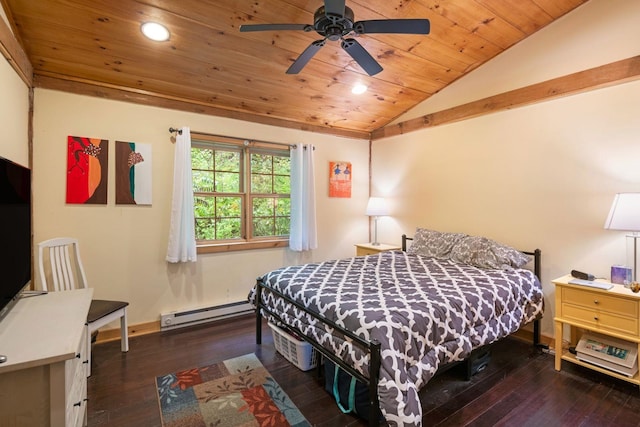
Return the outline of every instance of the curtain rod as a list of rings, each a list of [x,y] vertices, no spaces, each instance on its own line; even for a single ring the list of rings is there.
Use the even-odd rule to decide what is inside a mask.
[[[251,142],[259,143],[264,144],[269,144],[282,146],[286,146],[292,148],[296,148],[296,144],[290,144],[267,141],[250,139],[244,139],[244,145],[248,145]],[[239,138],[226,136],[223,135],[213,134],[203,132],[193,131],[193,133],[212,137],[229,138],[240,140],[243,140],[243,138]],[[169,130],[170,133],[175,133],[182,134],[182,130],[176,128],[170,127]]]

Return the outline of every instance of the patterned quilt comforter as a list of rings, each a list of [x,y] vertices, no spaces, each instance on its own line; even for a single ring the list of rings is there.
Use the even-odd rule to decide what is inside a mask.
[[[432,377],[441,365],[466,358],[472,350],[513,333],[526,323],[533,321],[543,311],[543,296],[540,283],[531,271],[522,269],[498,270],[485,270],[447,260],[410,254],[398,250],[371,255],[281,268],[268,273],[263,278],[266,287],[277,289],[306,307],[369,341],[378,340],[381,344],[381,365],[378,392],[382,413],[390,426],[422,426],[422,413],[418,392]],[[265,288],[262,293],[262,302],[279,315],[285,323],[296,327],[368,377],[368,354],[332,328],[322,324]],[[249,296],[252,303],[255,289]]]

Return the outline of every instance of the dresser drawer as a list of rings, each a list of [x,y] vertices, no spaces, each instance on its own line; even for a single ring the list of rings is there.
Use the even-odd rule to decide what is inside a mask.
[[[581,289],[568,288],[562,288],[562,302],[566,304],[572,304],[584,307],[588,309],[595,309],[612,313],[617,315],[638,318],[638,301],[628,299],[605,294],[600,292],[594,292]]]
[[[88,358],[86,354],[87,348],[86,343],[87,336],[84,332],[75,357],[65,362],[65,379],[66,401],[65,409],[66,411],[66,426],[81,427],[84,423],[87,401],[87,362]]]
[[[621,316],[608,312],[591,309],[585,309],[584,306],[562,303],[562,318],[571,321],[575,321],[582,324],[589,325],[593,328],[599,330],[604,330],[621,334],[638,336],[638,318],[633,318],[625,316]]]

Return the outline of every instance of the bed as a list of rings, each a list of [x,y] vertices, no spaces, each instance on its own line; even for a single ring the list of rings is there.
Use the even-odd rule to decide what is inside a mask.
[[[280,268],[259,277],[248,298],[256,307],[256,342],[261,344],[262,317],[283,325],[306,340],[326,357],[369,386],[370,410],[369,425],[378,425],[380,410],[389,426],[422,426],[422,412],[418,392],[443,366],[465,360],[473,351],[511,334],[526,324],[534,321],[534,345],[539,345],[539,323],[544,307],[540,277],[540,251],[521,252],[487,238],[418,228],[413,238],[402,235],[403,250]],[[407,240],[414,240],[408,249]],[[533,271],[527,268],[533,263]]]

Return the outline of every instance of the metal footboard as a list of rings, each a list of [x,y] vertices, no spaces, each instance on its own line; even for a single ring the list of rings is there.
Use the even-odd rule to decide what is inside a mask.
[[[351,375],[368,386],[370,405],[369,426],[378,426],[381,415],[377,390],[381,360],[380,350],[381,346],[377,339],[370,342],[343,328],[331,320],[309,310],[301,304],[280,292],[268,287],[268,291],[273,293],[317,320],[330,326],[354,341],[360,347],[369,353],[369,378],[366,377],[325,348],[311,337],[307,337],[301,330],[284,322],[279,315],[263,304],[262,297],[262,292],[265,287],[263,278],[259,277],[256,283],[255,303],[256,307],[256,344],[262,344],[262,315],[263,311],[284,324],[290,329],[302,337],[326,358],[331,360]]]

